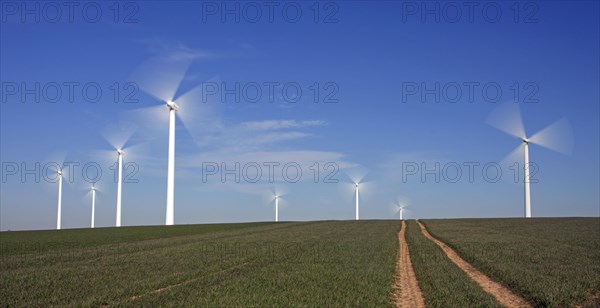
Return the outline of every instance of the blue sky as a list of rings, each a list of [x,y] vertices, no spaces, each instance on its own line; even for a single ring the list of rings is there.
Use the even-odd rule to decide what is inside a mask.
[[[130,135],[125,160],[136,165],[135,183],[123,184],[123,225],[163,224],[165,214],[167,138],[167,109],[147,92],[168,87],[172,79],[160,76],[182,62],[190,61],[175,96],[180,97],[192,89],[204,90],[205,103],[201,91],[192,91],[186,112],[177,121],[175,223],[269,221],[275,217],[270,190],[285,192],[279,214],[281,220],[354,219],[353,187],[347,177],[365,174],[360,194],[361,219],[396,219],[392,204],[402,198],[409,204],[406,218],[521,217],[523,212],[523,182],[516,183],[507,155],[521,144],[519,140],[485,123],[491,113],[516,99],[528,136],[564,117],[569,120],[572,137],[563,129],[559,134],[573,142],[572,155],[565,155],[537,146],[530,146],[530,158],[539,168],[532,189],[533,216],[600,216],[600,187],[599,4],[592,1],[478,2],[470,17],[467,6],[449,7],[446,2],[379,1],[315,2],[276,2],[271,17],[264,2],[226,2],[158,1],[122,3],[78,2],[70,17],[68,8],[45,7],[45,2],[3,2],[0,35],[1,122],[0,126],[2,170],[0,224],[2,230],[55,228],[58,184],[40,175],[40,182],[22,170],[55,161],[78,162],[79,168],[63,189],[63,228],[89,227],[91,196],[80,166],[95,162],[101,167],[95,226],[114,226],[116,186],[110,165],[117,160],[109,142]],[[235,167],[236,161],[250,170],[237,184],[231,175],[222,183],[220,174],[207,175],[206,165]],[[302,170],[302,178],[294,183],[280,174],[287,163]],[[266,162],[279,163],[273,183],[268,182]],[[256,165],[261,165],[262,179],[254,184],[249,180]],[[502,177],[482,173],[482,168],[501,166]],[[233,95],[220,96],[225,88],[234,89],[239,84],[239,103]],[[232,9],[241,8],[221,19],[225,4]],[[440,101],[427,91],[439,85]],[[337,168],[336,184],[324,178]],[[473,180],[468,179],[468,164],[475,166]],[[253,102],[255,86],[259,84],[262,94]],[[408,165],[420,167],[416,174],[407,174]],[[299,7],[303,14],[294,22],[294,10]],[[209,86],[217,86],[217,94],[206,94]],[[273,84],[273,98],[264,84]],[[315,162],[321,170],[315,182]],[[96,23],[92,12],[102,10]],[[471,100],[466,84],[474,87]],[[74,85],[71,103],[68,85]],[[423,167],[435,170],[423,175]],[[124,103],[127,96],[138,102]],[[523,163],[519,155],[511,161]],[[144,80],[155,82],[151,89]],[[256,7],[263,14],[255,18]],[[435,10],[422,16],[425,9]]]

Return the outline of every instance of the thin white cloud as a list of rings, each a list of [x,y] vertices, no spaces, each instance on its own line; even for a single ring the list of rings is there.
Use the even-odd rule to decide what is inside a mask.
[[[190,47],[181,42],[177,41],[172,42],[159,38],[151,38],[149,39],[142,39],[138,41],[145,45],[146,45],[148,51],[159,56],[165,57],[175,61],[186,61],[200,59],[213,58],[218,55],[202,49]]]
[[[263,121],[258,121],[244,122],[239,125],[246,129],[257,130],[276,130],[294,128],[302,128],[307,127],[322,126],[326,125],[326,122],[321,120],[309,120],[305,121],[287,120],[267,120]]]
[[[247,140],[246,144],[251,144],[255,145],[262,144],[266,144],[285,141],[303,138],[309,136],[310,134],[299,132],[275,132],[273,133],[269,133],[255,136],[254,138]]]

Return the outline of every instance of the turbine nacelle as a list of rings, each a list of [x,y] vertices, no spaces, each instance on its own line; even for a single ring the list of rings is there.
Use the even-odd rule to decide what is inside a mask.
[[[166,101],[166,106],[171,110],[177,111],[179,110],[179,106],[174,102],[172,101],[168,101],[167,103]]]
[[[522,140],[525,144],[529,144],[530,142],[531,141],[527,138],[522,138]]]
[[[124,151],[121,149],[117,149],[117,153],[119,157],[120,156],[124,155]]]

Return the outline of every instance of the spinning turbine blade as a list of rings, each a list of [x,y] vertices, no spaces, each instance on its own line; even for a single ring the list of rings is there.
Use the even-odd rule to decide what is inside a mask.
[[[212,132],[219,131],[223,126],[217,116],[216,109],[220,104],[218,99],[209,91],[215,87],[214,83],[217,83],[218,79],[214,78],[206,82],[204,82],[179,96],[174,101],[179,107],[177,115],[186,130],[196,142],[202,141],[203,136],[207,136]]]
[[[524,152],[523,150],[524,148],[521,142],[518,146],[500,161],[502,168],[513,166],[517,162],[518,166],[522,167],[523,161]]]
[[[355,166],[357,167],[347,168],[342,170],[344,175],[346,176],[346,179],[341,179],[345,182],[353,184],[361,184],[365,181],[364,180],[368,173],[368,169],[366,167],[360,166]]]
[[[136,132],[137,128],[134,124],[122,122],[116,124],[105,127],[102,132],[103,136],[107,141],[115,150],[124,148],[130,140],[134,133]]]
[[[138,131],[137,137],[153,141],[160,140],[166,140],[166,134],[167,130],[164,128],[168,126],[169,116],[164,103],[148,107],[140,108],[124,112],[121,116],[123,118],[133,122],[140,128]]]
[[[488,124],[494,127],[520,139],[526,138],[526,134],[525,131],[519,106],[518,104],[511,102],[507,102],[498,107],[491,113],[486,122]]]
[[[162,102],[172,101],[175,96],[180,84],[184,77],[186,72],[190,65],[193,59],[178,59],[171,57],[155,57],[145,62],[136,69],[130,77],[130,80],[136,83],[140,89],[154,97]]]
[[[566,118],[563,118],[543,129],[529,138],[529,142],[567,155],[571,154],[573,146],[573,136],[571,126],[569,122]]]

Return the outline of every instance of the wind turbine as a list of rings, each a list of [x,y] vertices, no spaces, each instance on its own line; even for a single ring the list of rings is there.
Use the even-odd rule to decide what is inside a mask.
[[[112,149],[110,150],[101,150],[94,153],[95,159],[97,159],[112,166],[115,165],[114,155],[117,154],[116,167],[115,171],[117,176],[116,179],[117,185],[116,208],[115,226],[119,228],[122,224],[122,203],[124,160],[126,152],[130,161],[132,159],[131,154],[136,152],[131,149],[140,145],[139,143],[134,145],[131,144],[132,137],[137,130],[137,126],[127,122],[118,121],[120,122],[110,124],[102,129],[102,135]]]
[[[406,207],[403,206],[399,207],[400,219],[401,220],[403,220],[403,212],[405,208]]]
[[[359,183],[357,182],[353,184],[355,184],[355,220],[359,220]]]
[[[91,218],[91,228],[94,228],[95,226],[95,211],[96,193],[96,187],[94,186],[91,187],[92,199]]]
[[[58,194],[58,200],[57,219],[56,227],[58,231],[59,230],[61,229],[61,221],[62,201],[62,189],[63,177],[63,173],[61,169],[60,168],[57,172],[58,178],[59,187]]]
[[[117,198],[116,219],[116,227],[120,227],[121,225],[121,217],[122,195],[122,181],[123,161],[123,157],[124,153],[121,149],[117,149],[117,158],[118,162],[117,164],[118,172],[117,170],[118,175],[117,182]],[[93,193],[95,194],[95,189]]]
[[[53,191],[57,188],[53,188],[54,183],[58,182],[57,214],[56,219],[56,230],[61,230],[62,226],[62,193],[64,181],[65,179],[69,184],[70,177],[73,171],[74,170],[70,169],[70,165],[65,162],[67,154],[63,152],[54,152],[46,159],[50,162],[44,166],[42,171],[48,180],[49,181],[44,181],[50,184],[50,185],[46,187]],[[56,175],[56,177],[52,179],[52,175]]]
[[[407,201],[405,199],[394,203],[394,214],[399,213],[399,218],[402,222],[403,218],[403,213],[406,209],[407,205]]]
[[[354,191],[355,218],[355,220],[360,220],[360,206],[359,202],[361,193],[358,191],[362,189],[362,193],[364,194],[365,184],[368,188],[372,185],[364,181],[365,178],[368,172],[366,168],[362,166],[355,166],[347,169],[343,170],[343,174],[346,176],[342,178],[342,181],[346,183],[351,184]],[[342,187],[344,191],[344,194],[349,194],[350,186],[345,184]]]
[[[201,113],[194,110],[204,101],[206,96],[202,94],[204,89],[198,85],[181,95],[174,97],[194,57],[192,55],[176,54],[170,57],[156,58],[147,61],[133,73],[131,79],[135,81],[143,91],[160,101],[164,106],[147,107],[142,109],[147,110],[152,109],[151,113],[154,117],[163,118],[165,109],[168,110],[168,141],[166,206],[165,225],[174,225],[175,151],[176,116],[178,117],[187,130],[192,133],[191,127],[195,125],[205,125],[212,120],[200,120],[191,118]],[[205,111],[202,116],[208,116]],[[160,107],[159,111],[156,107]]]
[[[531,183],[530,170],[529,145],[534,144],[568,155],[571,153],[572,145],[572,137],[571,128],[567,119],[563,118],[546,127],[530,137],[527,137],[524,127],[519,107],[516,103],[507,103],[497,108],[488,118],[487,123],[521,140],[521,145],[512,152],[520,150],[522,145],[524,162],[523,168],[524,174],[523,178],[524,182],[524,218],[531,218],[531,194],[530,181]]]
[[[277,222],[279,221],[278,216],[279,218],[279,196],[277,195],[275,195],[275,221]]]
[[[275,213],[275,222],[279,222],[279,209],[280,203],[284,198],[282,197],[288,193],[285,189],[286,188],[278,187],[272,187],[268,189],[268,195],[266,195],[269,204],[272,204],[274,201]]]

